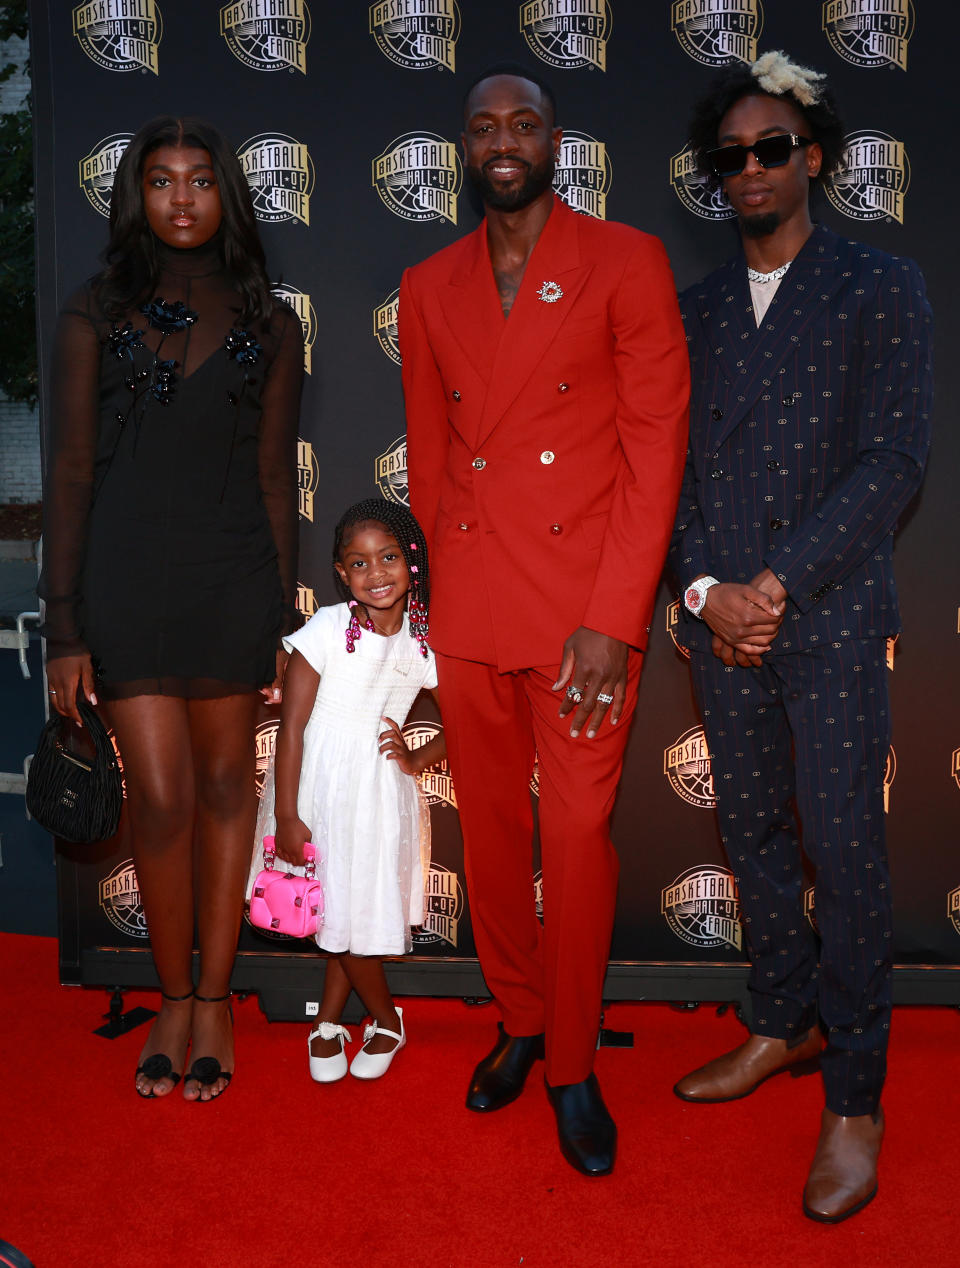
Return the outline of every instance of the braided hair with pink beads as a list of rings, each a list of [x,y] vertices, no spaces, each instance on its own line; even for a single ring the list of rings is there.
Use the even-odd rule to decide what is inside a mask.
[[[342,516],[335,529],[332,561],[334,565],[341,562],[341,554],[350,529],[365,523],[377,523],[395,537],[409,573],[410,583],[407,604],[408,622],[411,636],[417,641],[422,655],[426,658],[428,654],[427,640],[429,632],[429,571],[427,545],[421,528],[413,513],[405,506],[379,498],[369,498],[352,505]],[[346,632],[347,652],[353,652],[356,641],[361,637],[361,629],[356,610],[357,604],[334,566],[334,580],[338,592],[350,605],[352,616]],[[372,631],[374,625],[368,616],[365,628]]]

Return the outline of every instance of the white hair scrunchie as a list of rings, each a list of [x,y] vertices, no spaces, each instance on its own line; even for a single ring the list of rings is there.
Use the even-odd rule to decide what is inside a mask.
[[[750,71],[764,92],[778,97],[789,92],[803,107],[818,103],[823,89],[817,82],[825,79],[826,75],[797,65],[782,51],[771,51],[764,54],[751,65]]]

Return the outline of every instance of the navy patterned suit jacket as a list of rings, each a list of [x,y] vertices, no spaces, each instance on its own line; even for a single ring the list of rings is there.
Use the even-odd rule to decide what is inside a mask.
[[[758,328],[754,316],[742,253],[680,296],[692,369],[690,444],[669,561],[680,588],[704,572],[724,581],[748,582],[768,566],[788,590],[787,612],[772,651],[792,652],[845,638],[885,637],[899,632],[900,620],[892,567],[893,533],[898,519],[920,484],[929,443],[932,394],[931,313],[917,264],[842,238],[818,225],[789,269]],[[704,622],[687,614],[681,601],[681,643],[709,651],[712,633]]]

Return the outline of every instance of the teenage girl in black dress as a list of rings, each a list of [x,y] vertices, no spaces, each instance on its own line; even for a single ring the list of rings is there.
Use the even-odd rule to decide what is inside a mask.
[[[60,713],[78,722],[77,694],[101,705],[122,754],[137,876],[163,999],[140,1058],[135,1087],[142,1097],[165,1097],[181,1079],[191,1042],[193,1061],[184,1084],[185,1099],[207,1102],[226,1090],[234,1067],[229,991],[256,812],[253,743],[258,694],[278,700],[285,657],[279,639],[299,624],[295,611],[297,526],[296,441],[303,358],[301,325],[293,311],[272,297],[246,180],[233,151],[215,129],[199,120],[162,117],[141,127],[121,159],[113,190],[106,266],[61,311],[54,348],[51,443],[46,484],[43,576],[50,700]],[[199,978],[193,987],[192,958],[195,912],[199,934]]]

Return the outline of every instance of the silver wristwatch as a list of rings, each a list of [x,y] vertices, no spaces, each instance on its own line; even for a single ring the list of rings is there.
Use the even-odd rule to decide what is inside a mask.
[[[705,602],[707,591],[713,586],[719,584],[718,579],[711,576],[703,576],[690,584],[686,589],[683,596],[684,605],[691,614],[699,618]]]

